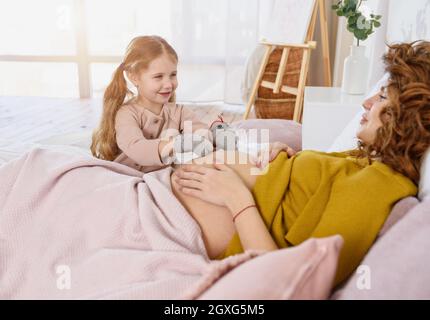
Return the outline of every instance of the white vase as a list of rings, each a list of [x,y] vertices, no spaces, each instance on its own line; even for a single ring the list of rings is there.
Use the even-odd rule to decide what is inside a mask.
[[[350,55],[346,58],[344,62],[344,66],[342,84],[342,92],[349,94],[364,94],[367,88],[368,80],[369,59],[365,55],[366,46],[358,46],[352,45],[351,48]]]

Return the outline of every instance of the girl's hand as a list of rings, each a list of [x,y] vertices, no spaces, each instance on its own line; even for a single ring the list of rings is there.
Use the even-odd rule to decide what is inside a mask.
[[[251,157],[251,162],[255,165],[260,168],[265,168],[270,162],[274,160],[281,151],[286,151],[287,153],[290,157],[296,154],[297,152],[286,144],[279,142],[273,142],[275,143],[270,143],[268,147],[265,147],[261,149],[255,157]]]
[[[231,208],[234,203],[238,201],[254,204],[254,200],[251,193],[239,176],[230,168],[227,165],[214,163],[213,168],[192,164],[186,164],[174,172],[173,177],[183,193],[200,199],[207,202],[226,207]]]
[[[173,162],[174,152],[174,137],[169,137],[168,140],[161,140],[158,146],[158,150],[160,159],[163,164],[170,164]]]

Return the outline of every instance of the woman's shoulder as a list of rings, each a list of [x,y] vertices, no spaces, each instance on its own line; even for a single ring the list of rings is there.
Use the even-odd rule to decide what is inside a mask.
[[[343,152],[332,152],[328,153],[319,151],[307,150],[299,153],[298,156],[297,163],[301,163],[308,167],[313,163],[318,163],[319,168],[323,167],[333,169],[333,172],[339,172],[339,170],[344,172],[343,177],[350,177],[346,180],[354,179],[352,180],[357,181],[356,179],[367,181],[370,185],[374,185],[378,184],[392,188],[396,188],[404,192],[409,195],[414,195],[417,191],[417,186],[408,178],[394,169],[380,161],[376,160],[369,161],[367,158],[359,158],[353,155],[352,150],[348,150]]]
[[[384,179],[388,179],[392,181],[392,183],[408,191],[412,195],[416,194],[418,190],[416,186],[413,181],[401,173],[392,168],[386,164],[382,162],[377,160],[373,160],[371,164],[368,167],[368,171],[372,170],[374,172],[378,172]]]
[[[327,152],[312,150],[304,150],[297,153],[301,160],[309,159],[320,162],[325,162],[342,165],[344,164],[346,165],[351,164],[359,166],[364,168],[370,164],[369,160],[366,158],[359,158],[355,156],[353,150],[347,150],[340,152]]]
[[[304,150],[297,153],[295,157],[296,159],[296,163],[302,166],[306,166],[308,167],[314,165],[318,167],[325,167],[331,171],[336,172],[344,169],[351,173],[354,172],[358,172],[366,168],[372,168],[372,163],[368,159],[364,158],[359,158],[353,155],[351,151],[335,152],[326,152],[314,150]]]

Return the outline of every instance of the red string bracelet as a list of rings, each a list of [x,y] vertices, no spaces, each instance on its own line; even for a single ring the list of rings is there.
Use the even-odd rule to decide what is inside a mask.
[[[213,124],[217,122],[225,123],[224,122],[224,120],[221,114],[218,115],[218,120],[213,121],[210,125],[209,128],[212,127]]]
[[[243,212],[247,209],[252,207],[256,207],[256,205],[254,204],[252,205],[250,205],[244,208],[237,213],[233,216],[233,222],[235,222],[235,219]]]

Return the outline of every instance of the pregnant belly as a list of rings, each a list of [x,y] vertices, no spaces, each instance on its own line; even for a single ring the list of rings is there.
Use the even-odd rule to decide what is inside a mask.
[[[175,181],[171,178],[172,188],[173,192],[178,199],[200,226],[202,232],[202,236],[207,250],[208,256],[213,259],[220,255],[227,247],[236,230],[235,226],[232,220],[232,213],[225,207],[212,204],[191,196],[183,194]],[[228,166],[234,170],[242,179],[247,187],[251,190],[256,181],[257,176],[252,174],[251,170],[257,168],[248,161],[246,164],[238,163],[238,159],[243,159],[244,155],[233,151],[233,155],[229,154],[229,158]],[[201,158],[192,162],[204,163]],[[212,164],[199,164],[208,167],[212,167]],[[206,156],[206,158],[213,157],[213,154]]]
[[[211,204],[196,198],[183,194],[185,193],[180,192],[177,184],[172,178],[171,180],[173,193],[199,225],[202,232],[202,235],[209,258],[213,259],[220,255],[225,249],[236,231],[231,214],[227,208]]]

